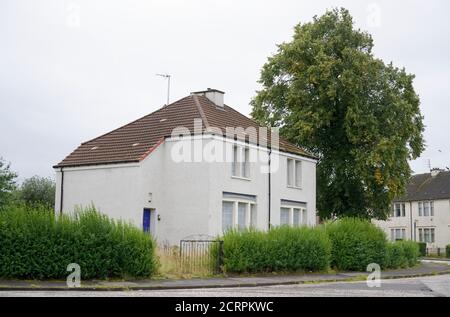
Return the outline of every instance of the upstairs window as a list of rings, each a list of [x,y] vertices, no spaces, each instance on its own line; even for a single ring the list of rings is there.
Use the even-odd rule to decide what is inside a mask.
[[[249,167],[249,148],[236,145],[234,145],[233,148],[232,174],[232,176],[237,177],[246,178],[250,178]]]
[[[426,217],[430,216],[434,216],[434,202],[432,201],[425,201],[421,202],[418,202],[418,212],[419,216],[423,216]]]
[[[301,188],[302,184],[302,166],[301,161],[289,158],[287,158],[287,186],[292,187]]]
[[[404,217],[406,216],[405,203],[394,203],[393,212],[392,210],[391,216],[394,217]]]

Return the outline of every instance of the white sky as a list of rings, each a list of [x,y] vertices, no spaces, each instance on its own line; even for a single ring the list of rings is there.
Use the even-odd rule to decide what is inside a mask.
[[[427,150],[411,167],[417,172],[426,172],[429,158],[433,167],[450,167],[450,145],[447,134],[450,111],[448,105],[450,98],[448,79],[450,72],[450,2],[446,0],[438,1],[330,1],[194,0],[188,1],[174,0],[134,1],[66,0],[42,1],[0,0],[0,156],[12,163],[12,169],[19,173],[21,179],[35,175],[53,176],[52,166],[61,160],[81,143],[129,122],[161,107],[166,101],[166,82],[155,73],[168,73],[172,75],[171,101],[184,97],[190,92],[210,87],[226,91],[225,102],[246,115],[252,110],[248,104],[258,87],[259,71],[268,56],[276,51],[276,44],[290,40],[295,24],[312,20],[313,15],[322,15],[327,8],[343,6],[350,10],[358,27],[368,31],[373,35],[375,43],[374,55],[416,74],[415,87],[421,98],[421,109],[425,117]]]

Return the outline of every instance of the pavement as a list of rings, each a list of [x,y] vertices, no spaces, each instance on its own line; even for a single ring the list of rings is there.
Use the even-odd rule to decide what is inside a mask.
[[[173,290],[237,288],[280,286],[337,282],[347,282],[365,279],[369,273],[365,272],[343,272],[334,274],[318,274],[314,273],[290,275],[270,275],[258,276],[209,278],[203,279],[156,279],[127,281],[111,280],[98,280],[82,281],[80,288],[68,288],[65,281],[54,281],[0,280],[0,296],[3,291],[73,291],[79,292],[86,291],[121,291],[154,290]],[[407,269],[391,270],[381,271],[381,278],[386,280],[390,279],[415,278],[428,276],[450,274],[450,262],[437,262],[429,260],[422,262],[419,266]]]
[[[365,281],[353,282],[336,282],[312,284],[300,284],[250,287],[226,288],[178,289],[152,290],[105,291],[93,290],[73,291],[69,290],[63,291],[46,291],[42,290],[24,291],[0,291],[0,297],[151,297],[155,298],[162,297],[177,297],[184,301],[188,298],[193,297],[214,297],[226,302],[226,297],[255,298],[288,297],[437,297],[450,296],[450,275],[437,275],[434,276],[382,280],[380,287],[368,287]]]

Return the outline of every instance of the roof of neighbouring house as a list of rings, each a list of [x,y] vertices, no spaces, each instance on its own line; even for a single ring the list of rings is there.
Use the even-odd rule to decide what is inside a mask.
[[[427,200],[450,199],[450,171],[440,171],[437,175],[433,177],[431,173],[419,174],[412,176],[409,183],[407,187],[407,191],[404,197],[396,199],[396,201],[416,201]]]
[[[258,134],[259,123],[243,115],[227,105],[222,108],[217,106],[205,96],[191,94],[156,111],[126,125],[89,141],[83,143],[64,159],[53,167],[72,167],[90,165],[125,163],[140,162],[167,137],[171,136],[173,129],[182,126],[194,132],[194,119],[201,119],[203,132],[207,131],[212,127],[217,127],[225,131],[225,127],[241,127],[245,129],[249,127],[255,127]],[[279,147],[281,151],[308,157],[315,158],[312,154],[280,138]],[[270,147],[270,136],[267,141]]]

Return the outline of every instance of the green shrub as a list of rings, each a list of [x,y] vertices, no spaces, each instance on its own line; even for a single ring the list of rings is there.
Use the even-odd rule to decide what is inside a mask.
[[[224,267],[225,271],[238,273],[245,272],[267,272],[276,271],[280,272],[295,271],[318,271],[328,269],[330,260],[330,252],[331,244],[324,230],[320,228],[311,228],[303,227],[299,228],[283,227],[278,227],[268,232],[264,232],[252,229],[241,231],[233,230],[228,232],[223,236],[224,246]]]
[[[387,244],[386,255],[385,261],[383,267],[386,268],[404,268],[408,266],[408,261],[406,257],[405,258],[404,250],[402,246],[399,242],[392,242],[394,243],[389,243]]]
[[[427,246],[425,242],[417,242],[418,246],[419,246],[419,250],[420,256],[426,256],[427,254],[426,250]]]
[[[450,258],[450,244],[446,246],[446,257],[449,258]]]
[[[99,213],[92,208],[71,215],[55,216],[53,211],[38,206],[33,210],[28,210],[24,207],[14,206],[0,213],[0,277],[7,278],[56,279],[66,278],[69,272],[66,271],[68,263],[76,263],[80,265],[82,279],[132,276],[133,277],[149,277],[156,271],[158,264],[154,253],[155,249],[155,244],[151,237],[129,224],[114,221]]]
[[[418,258],[420,254],[419,246],[416,242],[410,241],[398,241],[394,242],[388,243],[387,247],[386,258],[384,264],[384,268],[390,268],[394,269],[399,268],[404,268],[411,267],[417,264]]]
[[[420,253],[419,247],[416,242],[412,241],[404,240],[406,241],[399,241],[398,243],[402,246],[404,255],[405,259],[406,258],[408,268],[409,267],[411,267],[417,264]]]
[[[332,256],[331,265],[340,270],[365,271],[368,264],[373,263],[383,264],[385,259],[387,241],[384,232],[379,228],[368,221],[355,218],[344,218],[334,222],[326,224],[326,230],[330,238],[332,245]]]

